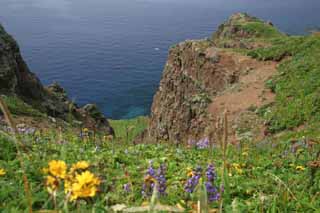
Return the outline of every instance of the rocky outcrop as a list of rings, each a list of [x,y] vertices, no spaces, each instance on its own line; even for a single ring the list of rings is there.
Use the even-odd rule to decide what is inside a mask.
[[[175,46],[170,49],[168,58],[158,90],[154,97],[151,112],[150,122],[147,134],[150,138],[159,141],[164,140],[179,143],[184,143],[191,139],[198,139],[212,135],[214,131],[215,123],[225,107],[217,107],[212,104],[216,98],[223,94],[231,88],[242,88],[243,81],[241,80],[243,75],[248,75],[253,69],[257,69],[265,64],[255,64],[253,59],[240,57],[240,55],[225,48],[253,48],[258,42],[253,43],[248,41],[254,37],[265,36],[260,32],[253,32],[251,29],[251,24],[256,25],[268,26],[268,33],[274,30],[272,26],[246,14],[239,13],[234,15],[226,22],[220,26],[218,30],[211,39],[201,40],[192,40],[183,42]],[[253,94],[260,97],[262,90]],[[244,103],[243,107],[251,107],[246,105]]]
[[[94,105],[92,105],[81,108],[68,99],[66,92],[62,87],[55,83],[45,88],[35,74],[31,72],[22,57],[17,42],[6,31],[0,24],[0,94],[13,95],[17,96],[30,105],[39,110],[53,117],[57,117],[66,120],[71,116],[76,119],[85,123],[89,119],[92,126],[93,124],[95,127],[105,129],[108,133],[113,134],[113,131],[107,120]]]
[[[235,68],[235,63],[228,55],[222,54],[218,48],[213,47],[211,41],[204,40],[198,41],[187,41],[179,44],[170,50],[168,60],[161,80],[159,89],[156,94],[152,105],[149,132],[150,136],[158,140],[185,141],[189,135],[196,137],[201,137],[205,132],[210,120],[207,109],[212,100],[212,97],[225,89],[229,85],[237,81],[237,76]]]

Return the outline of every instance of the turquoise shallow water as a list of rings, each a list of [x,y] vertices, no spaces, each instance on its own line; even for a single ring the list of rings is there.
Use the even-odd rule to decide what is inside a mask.
[[[219,24],[229,17],[232,13],[242,11],[271,21],[283,31],[292,34],[304,34],[306,30],[320,26],[320,0],[270,0],[266,1],[256,0],[89,0],[1,0],[0,15],[0,21],[13,36],[18,40],[23,54],[32,71],[38,75],[45,85],[56,81],[66,88],[71,98],[81,105],[87,103],[96,103],[108,117],[116,119],[133,117],[148,114],[153,96],[158,86],[167,55],[168,49],[171,45],[186,39],[195,39],[209,37]]]

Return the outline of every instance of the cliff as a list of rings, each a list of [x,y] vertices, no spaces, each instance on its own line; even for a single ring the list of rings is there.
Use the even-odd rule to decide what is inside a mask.
[[[270,46],[269,38],[283,37],[287,36],[280,32],[269,22],[265,22],[245,14],[239,13],[232,16],[218,28],[211,38],[203,40],[194,40],[186,41],[174,46],[170,49],[168,58],[158,90],[154,97],[148,133],[151,139],[171,141],[178,143],[184,143],[191,139],[199,139],[208,137],[214,140],[217,124],[223,112],[227,109],[231,126],[230,135],[236,140],[248,133],[242,129],[250,129],[250,137],[264,136],[265,132],[264,120],[251,110],[274,102],[274,95],[270,89],[265,86],[265,82],[276,73],[277,62],[269,62],[259,61],[246,55],[248,51],[259,48],[264,48]]]
[[[113,131],[105,117],[99,111],[95,105],[89,104],[82,108],[79,107],[71,101],[68,98],[65,90],[56,83],[53,84],[47,87],[43,86],[42,84],[35,74],[31,72],[22,57],[17,42],[6,31],[0,24],[0,94],[13,97],[20,99],[32,107],[47,115],[65,120],[71,115],[74,119],[91,125],[103,129],[108,133],[113,134]]]

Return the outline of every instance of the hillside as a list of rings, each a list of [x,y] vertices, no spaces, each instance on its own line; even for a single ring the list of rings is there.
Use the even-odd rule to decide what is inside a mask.
[[[58,118],[64,121],[73,120],[72,125],[76,124],[80,124],[91,128],[95,127],[105,131],[109,134],[113,132],[106,118],[99,111],[95,105],[89,104],[81,108],[79,107],[68,98],[66,92],[59,84],[55,83],[47,87],[43,86],[42,84],[35,74],[31,72],[22,57],[17,43],[5,30],[0,23],[0,94],[8,105],[10,111],[16,115],[21,122],[26,122],[31,125],[36,123],[37,127],[46,126],[53,120],[57,119],[49,119],[46,117]],[[33,120],[36,116],[36,121]]]
[[[1,28],[0,37],[0,90],[5,104],[0,104],[3,109],[7,104],[10,111],[4,110],[0,122],[0,212],[185,212],[196,213],[219,212],[318,212],[320,208],[320,133],[319,129],[320,107],[319,95],[320,81],[320,36],[316,33],[304,36],[290,36],[280,32],[273,24],[242,13],[232,15],[209,39],[185,41],[171,47],[158,91],[154,97],[150,118],[140,117],[129,120],[107,121],[94,105],[79,108],[68,99],[65,91],[57,84],[45,88],[23,61],[16,42]],[[83,117],[83,110],[90,112]],[[52,103],[54,107],[48,107],[46,103]],[[105,128],[96,128],[99,123]],[[16,129],[11,120],[18,124]]]

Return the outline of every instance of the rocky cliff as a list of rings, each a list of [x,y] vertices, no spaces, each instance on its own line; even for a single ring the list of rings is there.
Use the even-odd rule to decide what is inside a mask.
[[[250,114],[250,107],[258,107],[273,101],[273,96],[269,90],[264,87],[264,83],[275,71],[276,64],[272,62],[259,62],[240,53],[256,47],[267,46],[262,38],[272,35],[282,35],[272,24],[244,14],[240,13],[232,16],[223,24],[219,28],[210,39],[185,41],[171,48],[158,91],[154,97],[148,133],[152,139],[161,140],[168,140],[179,143],[185,142],[189,139],[199,139],[205,137],[213,137],[215,130],[215,125],[224,110],[228,110],[233,128],[232,135],[238,128],[238,124],[243,122],[254,127],[262,123],[255,115]],[[256,134],[261,134],[263,126],[259,129]]]
[[[105,130],[109,133],[113,132],[107,120],[99,111],[95,105],[89,104],[82,108],[79,107],[68,99],[66,91],[56,83],[53,84],[47,87],[43,86],[42,84],[35,74],[31,72],[22,57],[17,42],[6,31],[0,24],[0,94],[11,96],[17,96],[25,102],[42,112],[47,114],[50,116],[60,118],[66,120],[68,116],[72,115],[75,120],[81,121]]]

